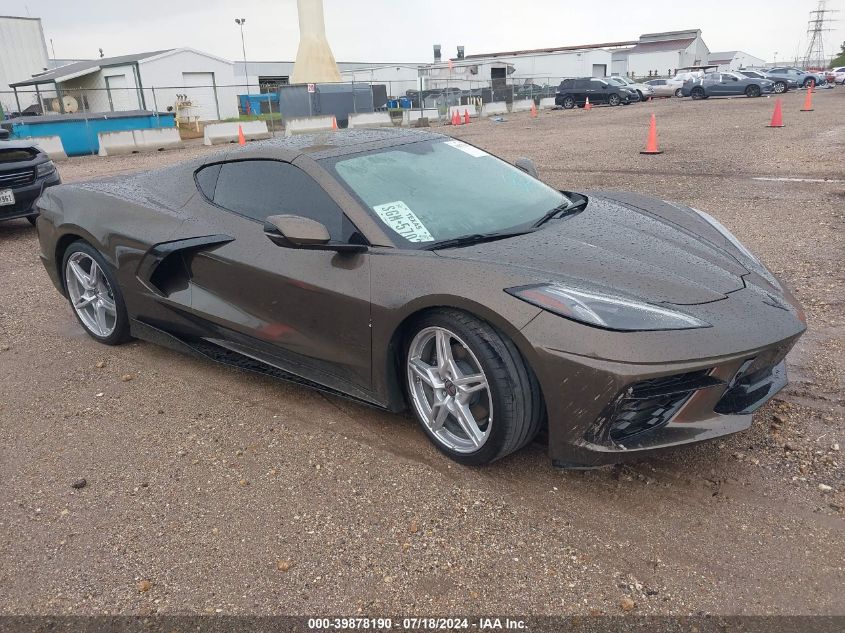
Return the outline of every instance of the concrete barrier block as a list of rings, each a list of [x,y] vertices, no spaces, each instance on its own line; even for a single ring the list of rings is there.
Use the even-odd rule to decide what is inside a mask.
[[[308,117],[296,117],[285,119],[285,136],[289,137],[293,135],[298,134],[332,131],[332,126],[334,117],[330,116],[312,116]]]
[[[139,151],[158,151],[185,147],[177,128],[154,128],[152,129],[146,129],[134,130],[134,134],[136,147]]]
[[[348,129],[361,128],[393,127],[393,123],[389,112],[369,112],[367,113],[349,113],[348,125]]]
[[[271,138],[267,128],[265,121],[258,121],[230,122],[209,124],[204,127],[204,145],[211,145],[238,142],[238,126],[240,125],[246,140],[257,140]]]
[[[508,114],[507,103],[505,102],[491,102],[483,104],[482,109],[481,116],[490,116]]]
[[[556,105],[554,97],[548,97],[544,98],[541,98],[539,108],[543,110],[549,109],[553,109]]]
[[[430,120],[439,120],[439,112],[437,108],[422,109],[417,109],[405,110],[403,113],[403,117],[402,126],[408,126],[415,125],[420,118],[426,118]]]
[[[533,104],[534,104],[533,100],[530,99],[526,100],[517,100],[513,101],[512,106],[512,112],[526,112],[531,110]]]
[[[98,133],[99,151],[99,156],[109,156],[130,154],[136,152],[135,138],[132,130],[122,130],[124,131],[104,132]]]
[[[57,135],[55,136],[27,137],[24,139],[32,141],[41,149],[53,160],[65,160],[68,158],[63,146],[61,138]]]

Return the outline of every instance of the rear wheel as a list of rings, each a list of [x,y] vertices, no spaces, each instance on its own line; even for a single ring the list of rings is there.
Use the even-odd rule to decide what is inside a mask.
[[[542,423],[543,409],[538,382],[513,343],[490,325],[466,313],[454,310],[438,310],[426,314],[415,323],[405,347],[405,378],[411,407],[422,428],[438,449],[457,462],[470,465],[486,464],[520,449],[535,437]]]
[[[574,108],[576,104],[574,98],[571,96],[567,96],[563,98],[562,107],[565,109],[572,109]]]
[[[617,106],[621,103],[621,99],[619,95],[614,93],[608,96],[608,104],[612,106]]]
[[[787,87],[786,83],[781,81],[776,81],[773,86],[773,91],[777,94],[781,94],[787,91]]]
[[[678,98],[684,97],[683,96],[683,92],[681,88],[677,88],[674,93],[674,96]]]
[[[105,345],[117,345],[130,340],[128,317],[123,296],[109,265],[100,253],[89,244],[80,240],[71,244],[65,252],[62,261],[63,278],[67,297],[79,322],[91,337]]]
[[[752,84],[747,87],[745,91],[746,96],[754,98],[759,97],[761,93],[760,87],[756,85]]]
[[[811,78],[807,78],[809,79],[804,80],[803,85],[804,88],[808,88],[810,85],[814,83],[814,80]]]

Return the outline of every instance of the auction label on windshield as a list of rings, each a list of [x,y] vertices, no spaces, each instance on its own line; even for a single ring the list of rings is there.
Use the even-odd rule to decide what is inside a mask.
[[[430,233],[422,222],[410,208],[402,200],[373,206],[373,208],[380,218],[393,230],[408,241],[417,243],[434,241],[434,237]]]
[[[484,157],[490,155],[486,152],[478,148],[458,140],[453,140],[449,141],[445,141],[445,144],[460,150],[474,157]]]

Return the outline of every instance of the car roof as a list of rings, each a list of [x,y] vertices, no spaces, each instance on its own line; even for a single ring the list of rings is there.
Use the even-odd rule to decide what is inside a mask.
[[[358,129],[334,131],[328,131],[324,133],[295,135],[290,137],[279,137],[262,141],[253,142],[246,146],[233,149],[227,148],[220,152],[205,156],[201,162],[206,164],[225,161],[253,159],[271,159],[291,162],[300,156],[306,155],[315,160],[352,154],[422,141],[446,140],[452,137],[424,130],[384,128],[386,129]]]

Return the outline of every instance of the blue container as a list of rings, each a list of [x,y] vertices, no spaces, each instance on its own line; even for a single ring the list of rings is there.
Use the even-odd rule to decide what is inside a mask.
[[[405,109],[410,109],[412,106],[411,100],[407,97],[400,97],[399,100],[399,107]]]
[[[399,100],[397,99],[389,99],[387,103],[387,107],[390,109],[396,109],[400,107],[399,104]]]
[[[12,131],[12,138],[19,138],[47,136],[60,136],[67,156],[91,155],[99,153],[98,133],[142,129],[171,128],[175,127],[174,115],[170,113],[157,113],[149,111],[122,112],[52,115],[29,117],[20,117],[10,120]]]
[[[239,108],[242,114],[250,114],[257,115],[267,110],[271,110],[274,112],[279,112],[279,98],[278,91],[274,93],[246,94],[238,95]]]

